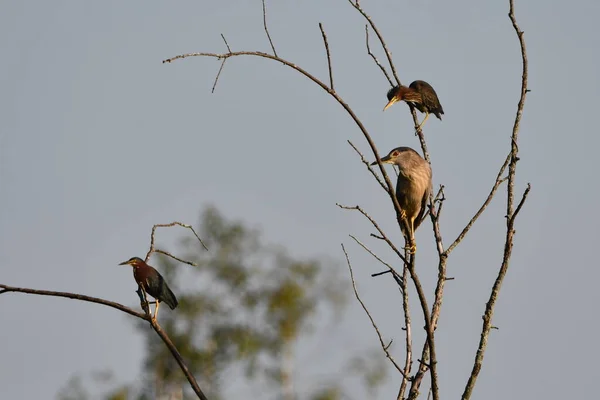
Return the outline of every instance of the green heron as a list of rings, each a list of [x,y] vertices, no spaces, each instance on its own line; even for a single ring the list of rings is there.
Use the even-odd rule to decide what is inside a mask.
[[[384,109],[384,111],[393,104],[403,100],[415,107],[422,113],[426,113],[424,120],[420,123],[418,128],[420,129],[428,118],[430,113],[433,113],[437,118],[441,120],[444,113],[442,106],[435,91],[431,85],[424,81],[420,80],[416,80],[407,87],[402,85],[396,86],[389,90],[387,94],[388,102]]]
[[[424,159],[414,150],[408,147],[398,147],[390,151],[390,153],[381,159],[382,163],[398,165],[399,171],[395,194],[401,209],[401,217],[407,221],[407,226],[401,225],[403,234],[409,239],[410,246],[408,248],[413,254],[416,250],[416,245],[414,239],[414,233],[421,223],[424,215],[432,188],[432,172],[429,163]],[[370,164],[376,165],[377,161]]]
[[[121,263],[118,265],[129,265],[133,267],[133,274],[135,280],[145,293],[149,294],[156,299],[156,306],[154,315],[151,319],[156,320],[160,302],[165,302],[172,310],[176,308],[178,304],[178,302],[175,296],[160,273],[139,257],[133,257],[128,260]]]

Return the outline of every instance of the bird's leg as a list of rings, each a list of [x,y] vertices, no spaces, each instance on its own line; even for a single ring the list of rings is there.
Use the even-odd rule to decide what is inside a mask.
[[[406,213],[404,209],[400,209],[400,215],[401,221],[406,219]]]
[[[416,252],[416,244],[414,236],[414,219],[409,220],[411,221],[407,221],[409,229],[409,233],[408,244],[409,245],[404,248],[411,254],[415,254]]]
[[[156,306],[154,316],[152,318],[156,323],[158,311],[159,309],[160,301],[158,300],[156,300]]]
[[[425,123],[429,116],[429,112],[426,112],[425,118],[423,120],[419,125],[417,129],[420,130],[422,129],[422,127]]]

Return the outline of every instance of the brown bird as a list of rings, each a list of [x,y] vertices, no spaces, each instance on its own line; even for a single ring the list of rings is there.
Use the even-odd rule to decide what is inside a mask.
[[[404,235],[409,241],[410,245],[406,248],[413,253],[416,251],[416,247],[414,233],[421,223],[426,210],[432,188],[432,172],[429,163],[424,159],[414,150],[408,147],[398,147],[390,151],[390,153],[381,159],[382,163],[393,164],[399,166],[399,175],[397,181],[396,190],[395,194],[401,209],[401,218],[406,219],[407,225],[401,224],[401,228]],[[378,161],[374,161],[371,165],[376,165]]]
[[[389,90],[387,94],[388,102],[384,109],[384,111],[393,104],[399,101],[405,100],[404,101],[411,104],[421,112],[426,114],[424,120],[420,123],[418,128],[420,129],[428,118],[430,113],[433,113],[437,118],[441,120],[444,113],[442,106],[435,91],[431,85],[424,81],[420,80],[416,80],[407,87],[402,85],[396,86]]]
[[[149,294],[156,299],[156,306],[154,315],[151,319],[156,320],[160,302],[165,302],[172,310],[176,308],[178,304],[178,302],[175,296],[160,273],[139,257],[133,257],[128,260],[121,263],[118,265],[129,265],[133,267],[133,273],[135,281],[141,286],[145,293]]]

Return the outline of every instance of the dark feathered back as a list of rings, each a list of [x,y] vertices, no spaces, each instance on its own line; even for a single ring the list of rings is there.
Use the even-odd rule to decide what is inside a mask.
[[[162,302],[166,303],[171,309],[175,309],[178,304],[176,297],[172,291],[171,291],[163,277],[154,268],[150,267],[153,271],[149,274],[144,281],[144,287],[148,294]]]
[[[431,85],[424,81],[420,80],[415,80],[417,81],[412,82],[409,87],[420,93],[421,97],[421,104],[415,104],[415,106],[421,113],[428,112],[434,114],[437,118],[441,120],[441,115],[443,115],[444,111],[442,106],[435,91]]]

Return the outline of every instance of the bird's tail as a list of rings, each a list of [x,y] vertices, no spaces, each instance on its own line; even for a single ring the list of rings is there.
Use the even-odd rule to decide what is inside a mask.
[[[173,293],[168,286],[164,285],[163,290],[163,297],[162,301],[165,303],[173,310],[178,306],[178,301]]]

